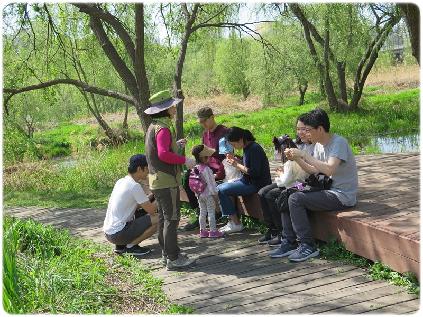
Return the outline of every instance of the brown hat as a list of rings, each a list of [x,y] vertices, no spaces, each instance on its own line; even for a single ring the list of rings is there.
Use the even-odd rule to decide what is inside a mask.
[[[194,157],[195,157],[197,162],[201,161],[199,159],[199,158],[204,157],[208,157],[212,156],[215,151],[215,149],[205,146],[207,145],[201,144],[193,147],[191,152]]]
[[[209,107],[203,107],[197,111],[197,115],[198,119],[206,119],[213,115],[213,110]]]
[[[212,153],[215,153],[215,149],[209,147],[208,148],[205,144],[203,150],[199,153],[199,157],[208,157],[214,154]]]

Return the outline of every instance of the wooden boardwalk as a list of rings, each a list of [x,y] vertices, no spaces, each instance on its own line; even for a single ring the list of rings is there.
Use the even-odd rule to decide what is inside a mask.
[[[196,266],[184,272],[166,271],[159,263],[161,253],[155,236],[142,244],[153,248],[153,252],[142,261],[153,269],[156,275],[164,278],[164,290],[172,301],[193,307],[196,313],[252,313],[256,314],[273,313],[297,313],[301,314],[322,313],[386,313],[399,314],[416,312],[419,308],[419,300],[413,295],[407,294],[404,289],[384,281],[372,281],[364,270],[355,267],[321,259],[315,259],[309,262],[293,264],[285,259],[272,259],[268,257],[269,247],[256,245],[259,234],[251,232],[242,232],[219,240],[199,239],[196,233],[180,233],[179,238],[180,244],[184,252],[198,257]],[[360,202],[347,218],[368,224],[369,231],[368,236],[350,236],[351,241],[358,241],[357,245],[363,244],[361,239],[387,239],[387,236],[379,236],[372,234],[374,228],[383,228],[382,232],[390,231],[416,242],[418,246],[409,251],[418,254],[419,238],[418,195],[416,201],[410,191],[419,193],[418,172],[418,155],[400,154],[376,156],[357,157],[360,176]],[[35,208],[8,208],[5,213],[18,217],[31,218],[47,224],[68,228],[73,234],[99,242],[107,243],[101,230],[105,211],[94,209],[47,209]],[[337,225],[336,230],[341,236],[349,237],[348,228]],[[376,251],[383,241],[374,240],[372,244]],[[410,165],[415,174],[402,174]],[[370,215],[376,218],[370,221],[366,218]],[[374,205],[382,207],[373,212]],[[390,189],[395,185],[396,192]]]
[[[419,179],[419,163],[420,155],[416,153],[405,153],[403,154],[392,154],[357,156],[357,161],[359,180],[358,202],[355,207],[337,212],[310,212],[310,218],[314,231],[314,236],[319,239],[325,241],[335,238],[342,241],[349,251],[369,259],[385,263],[398,272],[412,272],[420,277],[420,215],[419,196],[420,192]],[[261,219],[262,215],[261,207],[257,193],[246,197],[238,198],[238,208],[248,214]],[[270,166],[274,176],[276,167],[280,166],[279,162],[271,161]]]
[[[420,167],[420,154],[388,154],[384,155],[357,156],[359,181],[358,204],[350,210],[333,213],[313,213],[311,218],[314,226],[314,235],[321,240],[328,240],[329,236],[334,236],[342,240],[348,249],[357,254],[372,260],[382,262],[399,272],[411,271],[420,277]]]

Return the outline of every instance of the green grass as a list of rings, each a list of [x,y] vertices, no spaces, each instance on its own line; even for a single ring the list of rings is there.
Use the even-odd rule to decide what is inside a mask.
[[[65,156],[69,155],[73,152],[76,152],[96,137],[97,133],[97,128],[86,125],[80,125],[68,123],[64,123],[57,127],[49,130],[34,133],[34,141],[37,145],[37,147],[42,157],[47,159],[60,156]]]
[[[20,313],[29,314],[38,313],[61,314],[67,313],[78,314],[105,314],[125,312],[130,304],[136,313],[158,313],[162,312],[183,313],[193,312],[190,308],[171,304],[162,290],[162,280],[153,276],[150,270],[138,260],[130,256],[114,256],[109,246],[101,245],[85,240],[75,238],[70,235],[68,231],[55,229],[50,226],[45,226],[31,220],[20,220],[6,216],[3,220],[4,243],[3,256],[3,301],[5,310],[10,313]]]
[[[144,144],[137,141],[132,141],[117,148],[108,148],[101,152],[95,151],[88,151],[79,155],[76,159],[76,165],[64,168],[59,163],[50,161],[41,161],[28,167],[23,166],[15,172],[4,175],[4,201],[5,205],[60,207],[101,207],[107,204],[108,198],[117,179],[126,175],[129,157],[135,153],[142,153],[144,149]]]
[[[292,135],[296,134],[294,129],[297,117],[303,113],[320,106],[326,109],[329,113],[331,124],[331,131],[347,138],[351,145],[355,154],[364,152],[370,154],[377,153],[378,149],[371,144],[372,138],[377,135],[391,134],[395,136],[400,136],[419,133],[419,108],[420,90],[416,88],[395,93],[385,94],[374,94],[371,89],[366,90],[366,94],[361,103],[361,110],[351,113],[338,113],[329,111],[324,101],[309,103],[302,106],[294,106],[289,101],[276,107],[265,109],[251,113],[239,113],[216,116],[216,121],[229,127],[238,126],[250,130],[271,158],[272,152],[272,142],[273,136],[278,136],[286,133]],[[188,119],[184,124],[184,130],[188,138],[188,149],[201,142],[200,138],[202,130],[195,119]]]
[[[408,293],[419,296],[420,290],[419,282],[413,273],[406,273],[402,274],[394,271],[387,266],[379,262],[374,262],[354,254],[346,249],[344,245],[334,239],[333,239],[328,242],[320,242],[319,249],[320,247],[320,254],[321,258],[329,260],[335,260],[345,264],[357,266],[366,269],[370,278],[374,280],[385,280],[391,283],[405,288]]]

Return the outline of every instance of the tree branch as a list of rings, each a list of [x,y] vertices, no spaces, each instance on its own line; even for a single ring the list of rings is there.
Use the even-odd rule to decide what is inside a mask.
[[[4,100],[4,106],[6,107],[11,98],[15,95],[29,91],[41,89],[60,84],[68,84],[73,85],[80,88],[85,91],[121,100],[132,104],[136,103],[133,97],[114,91],[92,86],[84,82],[72,79],[56,79],[54,80],[48,81],[40,84],[32,85],[17,89],[11,88],[4,88],[2,93],[9,94]]]
[[[194,32],[200,28],[209,27],[223,27],[221,28],[231,27],[240,30],[244,33],[248,35],[253,39],[261,43],[266,47],[270,47],[276,52],[280,53],[278,49],[270,42],[265,39],[260,33],[252,29],[249,25],[252,25],[260,23],[276,22],[274,21],[257,21],[253,22],[241,23],[230,22],[212,23],[208,23],[196,25],[192,28],[192,32]]]
[[[169,27],[166,21],[166,19],[163,10],[163,4],[160,4],[160,11],[164,25],[166,30],[168,42],[168,47],[170,52],[172,53],[171,39],[169,31]]]
[[[94,17],[100,19],[105,22],[109,24],[116,32],[119,37],[122,41],[134,65],[135,63],[135,47],[133,42],[129,34],[126,30],[121,22],[113,15],[99,7],[95,4],[79,3],[73,3],[73,5],[79,8],[80,12],[87,13],[90,17]]]
[[[133,96],[138,96],[139,92],[135,77],[120,56],[111,42],[104,30],[101,20],[95,17],[90,16],[90,26],[98,40],[103,50],[108,58],[123,81],[127,86]]]
[[[319,33],[314,25],[309,21],[300,7],[297,3],[290,3],[289,6],[294,14],[300,21],[303,25],[307,24],[311,34],[316,41],[320,44],[322,48],[324,48],[325,42],[321,35]],[[328,49],[329,57],[332,62],[337,62],[331,49],[329,47]]]
[[[229,5],[225,5],[223,8],[214,15],[206,20],[206,21],[199,23],[200,24],[206,24],[221,14],[225,11],[231,6]]]

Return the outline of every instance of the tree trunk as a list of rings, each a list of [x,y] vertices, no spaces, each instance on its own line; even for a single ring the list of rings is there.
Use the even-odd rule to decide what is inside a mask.
[[[128,130],[128,117],[129,109],[129,105],[127,102],[125,105],[125,111],[123,120],[122,127],[124,130]]]
[[[181,46],[178,59],[176,66],[173,85],[173,95],[177,98],[183,99],[184,97],[182,89],[182,80],[183,68],[185,60],[189,39],[192,33],[192,27],[196,19],[199,6],[199,4],[195,4],[191,14],[189,14],[186,4],[181,4],[185,15],[186,21],[184,34],[181,42]],[[183,101],[177,105],[176,126],[176,138],[180,139],[184,137],[183,128]]]
[[[305,100],[305,96],[308,86],[308,82],[305,82],[304,86],[301,85],[301,82],[298,86],[298,87],[300,94],[299,105],[303,105]]]
[[[111,128],[107,123],[102,117],[100,112],[98,111],[97,107],[93,108],[90,103],[89,99],[86,92],[81,89],[80,90],[80,91],[84,98],[86,102],[87,107],[90,112],[95,118],[97,122],[103,130],[107,137],[108,137],[112,144],[117,145],[119,142],[117,136]],[[94,100],[94,96],[91,96],[93,100]]]
[[[416,4],[408,3],[399,3],[398,5],[404,14],[408,30],[410,37],[411,46],[412,50],[412,54],[420,66],[420,17],[419,8]]]
[[[149,84],[146,72],[145,62],[144,29],[144,8],[142,3],[135,3],[135,60],[134,69],[137,85],[138,90],[138,94],[136,97],[139,103],[136,106],[137,113],[140,119],[144,132],[146,132],[151,122],[151,118],[143,112],[148,108],[151,104],[149,100],[150,96]]]
[[[390,21],[386,23],[369,46],[365,54],[361,60],[356,71],[354,83],[354,89],[353,96],[351,102],[349,106],[351,110],[355,111],[358,107],[358,103],[361,98],[365,82],[378,56],[378,54],[386,39],[394,26],[399,22],[400,18],[399,16],[394,16],[396,17],[392,17]]]
[[[338,78],[339,90],[341,98],[347,105],[348,103],[347,89],[346,80],[346,75],[345,71],[346,63],[344,62],[337,62],[337,68]]]
[[[324,61],[325,81],[325,85],[328,103],[331,110],[337,110],[338,108],[338,104],[337,100],[330,75],[329,52],[329,21],[327,16],[326,19],[325,25],[326,27],[324,41]]]

